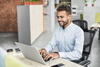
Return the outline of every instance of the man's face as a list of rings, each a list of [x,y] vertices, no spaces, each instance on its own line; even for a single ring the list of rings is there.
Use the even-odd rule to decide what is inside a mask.
[[[60,26],[64,28],[70,23],[71,19],[71,15],[69,14],[65,11],[58,11],[57,14],[57,19]]]

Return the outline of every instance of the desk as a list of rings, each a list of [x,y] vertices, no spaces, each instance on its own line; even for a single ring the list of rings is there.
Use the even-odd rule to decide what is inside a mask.
[[[69,61],[64,59],[58,58],[60,59],[56,59],[51,61],[45,65],[42,64],[37,62],[26,59],[21,53],[19,54],[14,54],[10,56],[12,56],[24,64],[25,67],[49,67],[56,64],[61,63],[65,64],[64,65],[63,67],[84,67],[80,65]],[[21,65],[20,67],[22,67]],[[15,65],[15,67],[16,67],[16,66]]]
[[[99,41],[100,39],[100,24],[98,23],[96,23],[91,26],[92,27],[97,28],[99,30],[98,39]]]

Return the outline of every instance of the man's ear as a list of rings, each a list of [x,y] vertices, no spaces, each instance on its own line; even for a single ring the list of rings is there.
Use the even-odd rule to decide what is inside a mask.
[[[68,15],[68,19],[70,19],[71,21],[72,15]]]

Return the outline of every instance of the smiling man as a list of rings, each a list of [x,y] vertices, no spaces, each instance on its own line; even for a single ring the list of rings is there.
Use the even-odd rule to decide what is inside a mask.
[[[40,50],[39,50],[41,55],[43,56],[44,60],[48,60],[50,58],[54,58],[52,59],[59,58],[63,58],[69,60],[77,60],[81,58],[82,56],[83,47],[84,41],[84,33],[82,29],[76,25],[72,23],[71,18],[72,17],[71,14],[71,7],[65,3],[61,3],[57,8],[57,10],[56,14],[59,25],[60,26],[56,29],[52,38],[48,45],[44,48]],[[58,48],[58,52],[50,52],[56,47]]]

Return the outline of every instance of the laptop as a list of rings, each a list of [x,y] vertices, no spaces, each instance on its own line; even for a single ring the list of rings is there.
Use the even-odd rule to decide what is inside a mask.
[[[34,61],[44,64],[47,64],[47,62],[45,62],[40,54],[38,49],[36,48],[38,47],[31,46],[17,42],[14,43],[19,47],[19,48],[22,52],[23,54],[26,58],[31,60]]]

